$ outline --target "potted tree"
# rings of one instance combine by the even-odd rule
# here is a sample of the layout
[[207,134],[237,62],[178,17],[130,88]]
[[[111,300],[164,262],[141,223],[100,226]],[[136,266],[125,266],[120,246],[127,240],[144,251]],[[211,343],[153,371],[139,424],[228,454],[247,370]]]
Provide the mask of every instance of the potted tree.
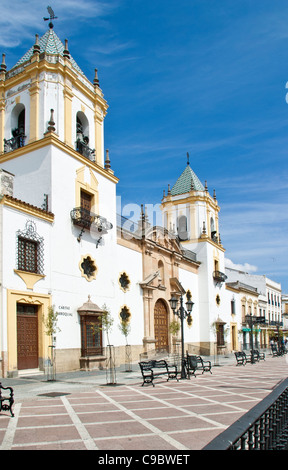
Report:
[[58,319],[58,314],[55,310],[55,306],[49,306],[47,316],[43,316],[43,321],[45,329],[45,334],[50,337],[50,344],[48,347],[47,375],[47,381],[56,380],[56,356],[55,352],[56,336],[57,331],[61,331],[57,325]]
[[176,320],[174,320],[170,322],[169,327],[169,331],[172,335],[173,352],[176,353],[177,345],[178,340],[179,342],[178,333],[179,335],[180,326],[179,322]]
[[[112,328],[114,321],[111,315],[109,308],[108,308],[105,303],[102,307],[103,312],[101,316],[102,316],[102,330],[106,331],[107,345],[107,349],[106,372],[106,378],[107,384],[111,385],[115,385],[116,383],[115,357],[114,346],[110,344],[109,334]],[[109,374],[109,379],[108,377]]]
[[123,335],[125,338],[125,343],[126,341],[125,348],[125,370],[126,372],[130,372],[132,371],[131,360],[131,347],[128,343],[128,336],[131,330],[131,325],[130,327],[129,319],[125,318],[125,320],[122,316],[120,324],[118,326],[120,331]]

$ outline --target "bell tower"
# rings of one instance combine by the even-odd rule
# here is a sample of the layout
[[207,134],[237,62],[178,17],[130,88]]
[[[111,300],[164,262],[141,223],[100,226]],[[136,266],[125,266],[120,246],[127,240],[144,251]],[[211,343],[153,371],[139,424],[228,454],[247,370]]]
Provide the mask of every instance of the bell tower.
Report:
[[[211,327],[212,323],[216,321],[222,308],[221,299],[223,293],[222,288],[226,280],[224,257],[224,249],[221,242],[219,231],[219,214],[220,208],[217,201],[215,190],[210,196],[206,181],[204,186],[191,168],[188,153],[187,156],[187,166],[172,187],[168,186],[168,192],[163,197],[161,207],[165,226],[172,235],[178,237],[182,247],[195,253],[198,260],[201,264],[198,272],[199,326],[200,348],[206,351],[213,342]],[[193,285],[191,291],[193,296]]]
[[41,38],[36,33],[34,44],[14,66],[8,72],[5,60],[5,54],[3,54],[0,69],[0,152],[8,152],[45,138],[47,132],[53,131],[64,144],[80,153],[104,168],[103,128],[108,106],[99,84],[98,73],[96,69],[93,84],[88,80],[71,55],[68,46],[68,40],[63,44],[55,32],[52,19],[56,18],[51,9],[49,28]]
[[220,244],[219,225],[219,219],[218,215],[220,210],[216,198],[215,190],[212,198],[209,194],[206,181],[204,186],[191,168],[189,159],[189,155],[187,152],[187,163],[186,167],[171,189],[169,184],[167,195],[164,194],[161,207],[164,219],[164,226],[171,232],[176,234],[183,245],[188,248],[190,244],[194,245],[204,240],[210,240],[217,244]]
[[[104,122],[108,107],[100,86],[97,69],[95,69],[93,81],[89,81],[70,53],[67,38],[63,43],[55,33],[53,21],[56,18],[52,9],[48,7],[50,15],[48,29],[41,38],[36,33],[34,43],[9,71],[7,70],[5,53],[0,66],[0,157],[1,167],[15,175],[14,197],[40,208],[48,197],[48,209],[55,211],[56,193],[52,194],[55,187],[52,180],[56,181],[58,175],[62,174],[62,182],[73,181],[74,192],[78,173],[85,167],[87,175],[84,179],[88,181],[92,171],[95,191],[95,185],[101,187],[99,182],[102,177],[112,182],[112,187],[119,180],[115,177],[110,164],[109,153],[104,151]],[[94,210],[100,211],[99,203],[107,207],[106,194],[101,199],[97,194]],[[73,208],[80,200],[78,184],[74,198]],[[78,162],[76,172],[72,161]],[[55,157],[59,153],[61,157]]]

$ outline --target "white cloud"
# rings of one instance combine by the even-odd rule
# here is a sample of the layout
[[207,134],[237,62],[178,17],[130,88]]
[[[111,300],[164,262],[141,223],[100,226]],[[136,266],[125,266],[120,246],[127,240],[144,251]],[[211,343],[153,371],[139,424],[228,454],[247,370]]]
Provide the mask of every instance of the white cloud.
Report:
[[237,264],[233,263],[230,259],[226,258],[225,259],[225,267],[237,270],[247,272],[245,273],[250,273],[257,272],[258,270],[258,268],[248,263],[241,264]]
[[[47,10],[47,2],[36,0],[30,0],[26,2],[22,0],[13,0],[13,2],[2,2],[1,8],[0,25],[1,30],[0,41],[0,47],[13,48],[20,44],[23,44],[23,40],[31,37],[31,33],[40,32],[47,28],[47,22],[42,21],[44,17],[49,17]],[[59,28],[66,30],[71,32],[71,27],[77,27],[77,21],[88,21],[94,18],[102,18],[112,13],[118,5],[112,0],[108,2],[104,1],[83,0],[80,2],[76,0],[54,0],[52,5],[56,18],[55,23],[59,24]]]

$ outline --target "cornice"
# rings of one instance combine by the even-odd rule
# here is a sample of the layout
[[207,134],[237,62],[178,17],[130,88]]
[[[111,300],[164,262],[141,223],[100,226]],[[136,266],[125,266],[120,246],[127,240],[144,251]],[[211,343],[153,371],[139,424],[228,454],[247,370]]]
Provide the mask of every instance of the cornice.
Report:
[[[169,195],[162,199],[161,206],[163,207],[169,205],[173,206],[183,204],[198,202],[204,202],[211,206],[215,211],[219,212],[220,208],[217,202],[218,201],[214,199],[208,194],[199,194],[199,192],[192,191],[192,192],[181,195],[173,196]],[[179,196],[183,196],[184,197],[179,197]]]
[[[19,66],[19,73],[18,73],[0,82],[4,86],[4,90],[7,90],[16,86],[24,81],[30,80],[35,77],[35,73],[38,77],[41,72],[46,71],[52,73],[58,73],[63,76],[64,80],[70,80],[74,87],[76,88],[91,100],[95,104],[100,105],[105,111],[108,109],[108,105],[103,95],[102,90],[98,87],[94,88],[92,84],[85,76],[83,81],[79,78],[79,74],[68,61],[64,60],[61,62],[51,63],[44,58],[40,60],[36,60],[25,65]],[[94,89],[93,91],[88,85],[88,82]],[[84,84],[86,80],[87,85]]]
[[53,145],[81,163],[83,165],[85,165],[111,181],[118,184],[119,178],[118,178],[112,174],[111,170],[106,170],[106,169],[84,157],[78,152],[71,147],[59,140],[56,134],[52,132],[47,132],[44,138],[41,139],[28,144],[23,147],[17,149],[10,152],[0,154],[0,164],[26,154],[33,152],[37,150],[48,146]]
[[200,238],[197,240],[199,243],[203,242],[207,242],[209,243],[216,248],[223,252],[227,251],[223,247],[223,246],[216,243],[212,241],[209,237],[204,237],[206,238]]
[[54,214],[50,212],[48,212],[42,209],[25,202],[8,195],[4,195],[1,200],[0,203],[1,204],[6,206],[20,211],[30,215],[41,219],[46,221],[50,223],[53,223],[54,219]]

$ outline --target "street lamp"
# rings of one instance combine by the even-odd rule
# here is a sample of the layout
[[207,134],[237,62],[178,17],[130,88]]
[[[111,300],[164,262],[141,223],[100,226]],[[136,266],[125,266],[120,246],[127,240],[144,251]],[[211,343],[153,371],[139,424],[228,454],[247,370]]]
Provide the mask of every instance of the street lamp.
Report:
[[182,355],[181,362],[181,379],[185,379],[186,377],[185,361],[184,350],[184,327],[183,325],[184,319],[190,315],[192,311],[194,304],[191,299],[191,296],[187,297],[186,307],[187,311],[183,306],[183,297],[181,294],[180,301],[180,305],[179,309],[177,309],[178,305],[178,300],[173,294],[171,298],[169,301],[171,308],[173,311],[174,315],[177,315],[179,319],[180,317],[181,327],[181,357]]

